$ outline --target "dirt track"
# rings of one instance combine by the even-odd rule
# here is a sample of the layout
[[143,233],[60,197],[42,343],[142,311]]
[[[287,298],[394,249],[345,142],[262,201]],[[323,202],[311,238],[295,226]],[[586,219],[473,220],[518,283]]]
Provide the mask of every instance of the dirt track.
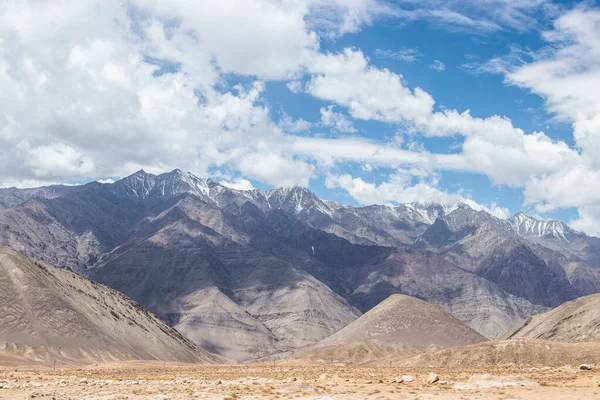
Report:
[[[33,398],[46,400],[87,399],[273,399],[435,399],[600,399],[600,370],[582,371],[574,367],[542,368],[437,369],[342,366],[327,366],[319,364],[227,366],[211,366],[141,362],[52,369],[48,367],[0,367],[0,399],[16,400]],[[438,373],[440,381],[430,385],[425,382],[431,372]],[[398,382],[403,375],[410,375],[415,379],[411,382]],[[491,376],[481,377],[485,372]]]

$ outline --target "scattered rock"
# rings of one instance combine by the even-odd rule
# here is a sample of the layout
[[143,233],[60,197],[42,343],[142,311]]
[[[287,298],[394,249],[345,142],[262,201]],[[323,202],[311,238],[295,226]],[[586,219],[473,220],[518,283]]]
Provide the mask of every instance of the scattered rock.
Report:
[[581,364],[579,367],[580,370],[591,370],[593,369],[592,365],[588,364]]
[[427,379],[426,383],[431,384],[438,382],[439,380],[439,376],[437,374],[433,373],[431,373]]
[[402,376],[402,381],[407,383],[410,382],[414,381],[414,377],[410,375],[406,375]]

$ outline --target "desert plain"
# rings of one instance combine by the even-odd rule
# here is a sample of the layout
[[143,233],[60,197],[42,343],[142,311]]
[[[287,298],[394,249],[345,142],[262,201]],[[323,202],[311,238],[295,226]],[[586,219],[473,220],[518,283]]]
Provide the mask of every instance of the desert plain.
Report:
[[[83,366],[11,365],[5,359],[5,365],[0,368],[0,399],[72,400],[77,399],[96,400],[175,399],[310,399],[314,400],[377,399],[490,399],[504,400],[595,399],[600,398],[600,369],[582,370],[573,365],[554,367],[541,366],[527,367],[510,366],[477,368],[453,367],[434,368],[381,367],[349,365],[324,365],[312,363],[268,363],[244,365],[208,365],[134,361]],[[429,383],[430,377],[437,382]]]

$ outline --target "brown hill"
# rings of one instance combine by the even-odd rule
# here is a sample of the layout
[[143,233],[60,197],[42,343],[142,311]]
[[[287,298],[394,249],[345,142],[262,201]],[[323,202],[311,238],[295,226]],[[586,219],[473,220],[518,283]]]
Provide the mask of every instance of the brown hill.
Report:
[[87,280],[75,274],[27,257],[9,248],[0,246],[0,337],[0,356],[7,359],[27,359],[35,361],[88,362],[133,359],[158,360],[210,363],[220,362],[224,360],[200,348],[122,294],[99,284]]
[[510,329],[499,337],[500,339],[523,338],[542,339],[565,342],[579,342],[600,340],[600,293],[579,298],[575,300],[565,303],[548,312],[536,315],[532,317],[520,324]]
[[[574,343],[562,343],[542,340],[526,339],[515,339],[513,340],[493,341],[465,346],[445,349],[433,352],[423,353],[411,358],[400,358],[393,361],[391,365],[402,366],[443,367],[512,366],[516,365],[521,366],[556,366],[568,364],[576,366],[583,363],[600,364],[600,342]],[[388,365],[389,361],[383,364]]]
[[301,349],[289,355],[288,359],[315,361],[330,363],[366,363],[410,357],[421,352],[438,348],[456,346],[481,342],[487,339],[462,322],[437,306],[413,297],[402,295],[393,295],[336,333],[311,346]]
[[410,296],[396,294],[391,296],[336,333],[320,341],[316,346],[320,347],[366,341],[375,340],[379,342],[405,344],[420,346],[436,346],[445,347],[458,346],[480,342],[488,340],[464,323],[435,305]]

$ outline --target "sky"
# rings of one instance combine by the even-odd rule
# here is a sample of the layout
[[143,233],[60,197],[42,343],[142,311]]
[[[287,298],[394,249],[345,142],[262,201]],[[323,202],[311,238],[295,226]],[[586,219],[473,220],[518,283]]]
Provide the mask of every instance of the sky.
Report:
[[297,185],[309,187],[321,198],[356,205],[405,203],[410,202],[465,203],[505,219],[520,210],[538,217],[560,219],[591,235],[600,235],[600,87],[600,5],[593,1],[509,0],[186,0],[19,1],[0,0],[0,187],[25,187],[117,179],[141,169],[155,174],[180,168],[238,189],[268,188]]

